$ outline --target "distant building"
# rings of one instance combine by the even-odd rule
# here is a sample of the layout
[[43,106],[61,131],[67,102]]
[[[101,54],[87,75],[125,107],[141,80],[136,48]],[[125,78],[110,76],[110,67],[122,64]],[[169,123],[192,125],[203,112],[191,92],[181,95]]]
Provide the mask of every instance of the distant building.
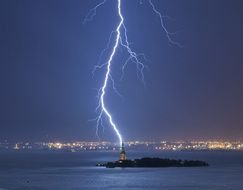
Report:
[[122,143],[122,146],[120,154],[120,161],[122,161],[126,160],[126,154],[124,146],[124,143]]

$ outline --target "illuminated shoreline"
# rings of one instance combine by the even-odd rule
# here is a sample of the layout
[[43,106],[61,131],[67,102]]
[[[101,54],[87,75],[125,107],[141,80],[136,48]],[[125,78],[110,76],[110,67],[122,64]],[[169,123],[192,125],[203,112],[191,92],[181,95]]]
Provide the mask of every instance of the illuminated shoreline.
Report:
[[[243,151],[243,142],[237,141],[193,141],[189,142],[179,141],[163,141],[159,142],[143,141],[126,141],[125,144],[127,150],[147,150],[164,151],[168,150],[175,151],[186,150],[190,151],[197,150],[236,150]],[[72,152],[83,151],[115,151],[119,150],[119,143],[108,142],[106,141],[97,142],[79,141],[74,142],[37,142],[33,143],[27,142],[17,142],[13,143],[7,142],[0,142],[0,150],[63,150]]]

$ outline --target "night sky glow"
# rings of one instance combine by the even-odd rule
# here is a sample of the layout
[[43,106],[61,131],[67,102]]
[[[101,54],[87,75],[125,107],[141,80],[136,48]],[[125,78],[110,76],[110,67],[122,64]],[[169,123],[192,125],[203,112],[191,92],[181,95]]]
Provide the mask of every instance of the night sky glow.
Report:
[[[105,105],[124,140],[191,140],[216,139],[243,140],[243,84],[243,56],[242,51],[243,35],[243,2],[239,0],[232,1],[226,0],[142,0],[122,0],[121,8],[129,44],[131,51],[137,53],[140,62],[145,64],[145,68],[132,62],[131,54],[126,50],[124,27],[120,27],[123,40],[119,45],[111,63],[111,73],[104,98]],[[101,110],[94,111],[97,105],[97,92],[104,83],[107,64],[99,68],[109,60],[117,34],[116,29],[120,20],[117,10],[117,1],[87,0],[34,0],[17,0],[15,1],[0,1],[0,136],[0,141],[8,140],[19,141],[87,140],[91,141],[96,140],[96,122],[88,122],[93,118],[97,118]],[[107,117],[103,113],[104,123],[104,128],[100,127],[99,134],[101,140],[118,141],[118,137],[107,121]],[[93,12],[87,17],[84,25],[83,20],[89,11],[101,2],[96,12],[96,16],[92,16]],[[161,23],[160,17],[155,10],[159,11],[164,22]],[[172,32],[168,39],[167,31]],[[165,31],[161,24],[167,26]],[[115,92],[113,88],[112,78],[114,82]]]

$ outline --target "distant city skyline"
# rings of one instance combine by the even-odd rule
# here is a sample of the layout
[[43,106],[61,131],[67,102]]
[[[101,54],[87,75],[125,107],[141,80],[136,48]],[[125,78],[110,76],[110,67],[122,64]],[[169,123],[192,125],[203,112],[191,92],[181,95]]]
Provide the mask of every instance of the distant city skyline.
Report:
[[[128,150],[130,151],[135,150],[151,150],[162,151],[171,150],[175,151],[186,150],[228,150],[243,151],[243,142],[237,141],[178,141],[162,141],[158,142],[152,141],[128,141],[123,144],[123,151]],[[13,143],[7,142],[0,142],[0,150],[59,150],[64,150],[73,152],[80,151],[108,151],[112,150],[115,151],[120,150],[119,143],[115,143],[106,141],[96,142],[77,141],[69,142],[53,142],[37,142],[33,143],[29,142],[17,142]]]
[[[167,0],[154,2],[157,8],[163,13],[174,19],[166,19],[166,25],[171,32],[179,31],[174,35],[174,39],[185,46],[181,48],[171,45],[160,27],[159,21],[144,0],[142,4],[137,1],[124,1],[123,11],[132,45],[135,50],[146,54],[148,69],[145,70],[145,86],[134,76],[135,68],[130,65],[122,80],[116,85],[123,97],[118,96],[112,92],[108,92],[109,107],[125,141],[131,139],[160,141],[161,139],[170,140],[230,140],[234,141],[243,140],[243,63],[242,45],[243,41],[242,9],[243,1],[217,0],[213,1],[201,0]],[[0,110],[0,141],[74,141],[78,140],[91,141],[98,141],[95,132],[96,122],[89,121],[97,116],[95,112],[97,89],[100,85],[102,72],[98,72],[92,79],[92,70],[99,60],[99,56],[106,44],[118,18],[114,17],[112,12],[115,2],[111,1],[99,9],[97,16],[88,25],[83,25],[82,21],[88,12],[96,3],[95,1],[75,1],[61,0],[57,1],[27,0],[13,2],[7,1],[0,1]],[[117,138],[108,124],[104,123],[104,132],[100,130],[100,139],[115,142]],[[121,76],[121,64],[124,60],[120,51],[115,63],[119,66],[113,71],[118,81]]]

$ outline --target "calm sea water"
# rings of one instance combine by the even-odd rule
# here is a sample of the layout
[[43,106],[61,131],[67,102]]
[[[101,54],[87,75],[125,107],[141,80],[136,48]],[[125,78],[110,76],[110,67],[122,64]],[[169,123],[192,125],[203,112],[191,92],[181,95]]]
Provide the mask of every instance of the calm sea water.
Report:
[[179,190],[243,190],[243,152],[222,152],[219,151],[215,152],[128,152],[129,158],[148,156],[155,156],[171,158],[190,159],[197,159],[207,161],[210,165],[209,167],[201,168],[124,168],[126,169],[116,168],[111,169],[94,167],[96,163],[117,160],[118,154],[115,152],[78,152],[74,153],[68,152],[0,152],[0,190],[4,189],[15,190],[73,190],[129,190]]

